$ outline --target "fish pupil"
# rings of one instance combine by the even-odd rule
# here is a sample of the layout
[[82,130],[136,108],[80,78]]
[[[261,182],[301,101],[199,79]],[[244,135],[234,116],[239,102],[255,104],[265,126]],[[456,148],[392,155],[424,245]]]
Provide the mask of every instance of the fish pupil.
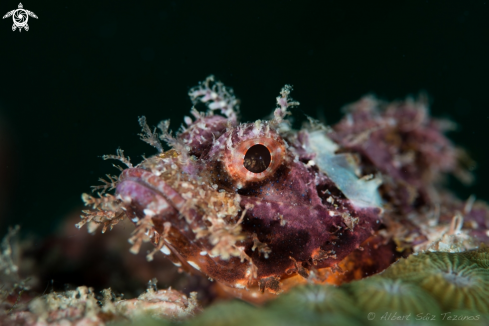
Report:
[[271,156],[270,152],[266,146],[258,144],[249,148],[245,155],[243,164],[246,169],[251,172],[256,173],[260,173],[266,170],[270,164],[271,160]]

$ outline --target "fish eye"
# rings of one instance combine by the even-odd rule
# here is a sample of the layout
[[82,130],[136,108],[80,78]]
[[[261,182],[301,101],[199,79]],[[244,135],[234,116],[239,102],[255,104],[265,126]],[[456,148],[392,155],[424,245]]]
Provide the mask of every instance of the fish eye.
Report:
[[284,162],[286,154],[286,147],[282,138],[278,135],[270,131],[268,134],[246,139],[240,139],[234,143],[232,147],[226,151],[223,162],[226,171],[236,183],[238,188],[244,187],[247,182],[257,182],[262,181],[274,175],[277,170]]
[[269,167],[271,160],[271,155],[269,149],[265,146],[261,144],[257,144],[250,147],[247,151],[244,158],[243,164],[246,169],[251,172],[256,173],[260,173],[264,171]]

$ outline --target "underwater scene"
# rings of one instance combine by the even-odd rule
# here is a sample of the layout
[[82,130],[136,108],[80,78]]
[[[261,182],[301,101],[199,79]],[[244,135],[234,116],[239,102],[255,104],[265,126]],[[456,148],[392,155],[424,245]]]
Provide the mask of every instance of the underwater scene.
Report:
[[489,5],[483,1],[447,2],[435,0],[389,2],[375,1],[234,1],[162,0],[137,2],[105,1],[96,4],[55,1],[51,3],[1,3],[0,60],[4,65],[0,96],[0,325],[45,326],[234,325],[489,325],[489,174],[487,93],[489,68]]
[[[266,325],[323,324],[364,324],[366,320],[421,321],[448,320],[487,323],[489,309],[489,205],[472,197],[460,200],[439,182],[449,172],[467,183],[472,177],[464,164],[469,158],[444,135],[451,122],[429,117],[426,100],[422,96],[390,103],[368,96],[343,108],[344,118],[330,127],[310,117],[299,131],[292,128],[288,116],[299,103],[291,98],[292,86],[285,85],[276,99],[277,105],[268,118],[247,123],[238,121],[239,101],[232,90],[210,76],[188,92],[194,106],[179,130],[173,134],[166,119],[152,129],[144,116],[139,117],[140,139],[155,149],[156,154],[134,164],[121,150],[101,158],[114,161],[118,174],[107,174],[91,191],[97,195],[83,193],[82,199],[86,207],[75,227],[93,235],[70,238],[71,230],[47,243],[51,251],[14,241],[19,227],[11,228],[3,240],[1,261],[4,321],[28,325],[99,325],[151,317],[154,324],[201,324],[244,325],[249,323]],[[36,271],[33,266],[47,274],[67,260],[88,270],[96,257],[103,260],[125,240],[131,244],[129,251],[97,272],[124,282],[157,273],[130,255],[138,254],[143,243],[151,243],[154,249],[147,252],[146,259],[150,263],[157,255],[179,268],[176,273],[157,276],[177,282],[185,282],[196,290],[186,295],[172,288],[159,289],[157,277],[150,280],[145,292],[131,300],[108,288],[98,292],[88,285],[41,295],[30,290],[38,275],[23,276]],[[199,101],[209,109],[201,113],[194,108]],[[187,273],[202,276],[199,280],[184,278]],[[197,299],[200,291],[207,308]],[[122,231],[111,231],[129,223]],[[110,276],[124,270],[124,275]],[[31,259],[22,262],[24,254]],[[94,273],[80,269],[79,273]]]

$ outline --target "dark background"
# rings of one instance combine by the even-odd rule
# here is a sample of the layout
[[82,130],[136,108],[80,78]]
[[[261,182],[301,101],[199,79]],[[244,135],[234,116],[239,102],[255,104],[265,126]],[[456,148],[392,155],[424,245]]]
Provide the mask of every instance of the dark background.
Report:
[[[255,120],[271,112],[280,89],[285,83],[294,84],[293,98],[302,103],[295,113],[297,121],[303,120],[303,113],[316,117],[323,115],[329,124],[340,119],[340,108],[368,93],[390,100],[425,91],[432,99],[431,112],[435,117],[451,118],[460,128],[449,135],[455,143],[466,148],[478,164],[475,184],[465,188],[453,180],[450,185],[463,199],[473,193],[482,199],[489,200],[489,158],[486,150],[489,140],[487,102],[489,63],[489,5],[484,1],[304,1],[203,1],[169,0],[151,1],[26,1],[23,8],[33,11],[40,19],[29,18],[30,31],[11,32],[12,18],[0,20],[0,61],[1,65],[0,94],[0,226],[3,232],[8,225],[21,224],[25,232],[44,234],[53,231],[66,216],[81,204],[80,194],[89,190],[103,174],[117,172],[101,155],[114,154],[119,145],[137,164],[142,154],[151,155],[156,151],[139,140],[138,116],[146,115],[150,124],[155,125],[162,119],[172,118],[172,129],[176,130],[192,106],[186,95],[189,89],[211,73],[233,89],[241,101],[242,120]],[[18,7],[18,1],[0,2],[0,15]]]

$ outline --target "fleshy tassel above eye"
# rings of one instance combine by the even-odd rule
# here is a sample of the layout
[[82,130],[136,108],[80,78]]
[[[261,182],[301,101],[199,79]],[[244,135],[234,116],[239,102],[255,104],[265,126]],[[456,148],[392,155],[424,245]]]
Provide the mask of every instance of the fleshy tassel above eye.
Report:
[[237,188],[242,188],[246,182],[258,182],[272,176],[284,161],[286,153],[286,147],[284,141],[273,131],[267,130],[267,132],[261,132],[257,134],[256,132],[248,132],[248,137],[244,136],[242,140],[235,141],[231,148],[224,157],[224,166],[228,173],[237,183]]

